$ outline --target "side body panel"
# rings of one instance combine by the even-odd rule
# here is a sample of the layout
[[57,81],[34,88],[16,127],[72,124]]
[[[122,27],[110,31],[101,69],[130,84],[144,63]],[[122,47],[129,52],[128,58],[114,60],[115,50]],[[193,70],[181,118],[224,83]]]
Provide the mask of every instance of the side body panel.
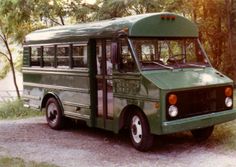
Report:
[[[136,73],[124,74],[120,73],[116,73],[113,77],[113,83],[114,89],[113,87],[114,95],[114,132],[118,132],[119,129],[122,112],[125,112],[125,107],[131,106],[135,106],[139,108],[143,111],[147,118],[149,123],[151,132],[153,133],[157,133],[161,130],[161,126],[160,97],[160,89],[149,81],[144,77],[140,74]],[[133,112],[131,111],[126,111],[129,112]]]
[[91,103],[90,100],[90,86],[89,79],[88,70],[76,70],[68,69],[62,70],[54,69],[24,68],[23,71],[24,98],[27,104],[31,107],[37,108],[41,108],[42,103],[43,99],[46,94],[51,93],[55,94],[60,100],[63,106],[64,112],[65,115],[70,117],[79,118],[85,120],[90,120]]

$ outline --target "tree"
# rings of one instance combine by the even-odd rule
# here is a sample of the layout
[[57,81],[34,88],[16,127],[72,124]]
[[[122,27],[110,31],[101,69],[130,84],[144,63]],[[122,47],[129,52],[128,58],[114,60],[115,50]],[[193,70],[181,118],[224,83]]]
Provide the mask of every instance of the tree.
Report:
[[95,12],[98,12],[99,10],[99,6],[98,8],[97,4],[88,4],[83,2],[83,0],[73,0],[72,2],[68,4],[68,8],[69,8],[68,12],[68,16],[72,21],[72,23],[85,22],[89,22],[94,20],[95,18]]
[[109,19],[119,17],[130,15],[132,14],[128,11],[128,7],[130,4],[131,3],[126,0],[113,0],[115,1],[107,0],[97,0],[96,5],[101,7],[97,8],[95,19],[98,20],[99,20]]
[[236,0],[225,0],[226,5],[227,9],[226,11],[227,15],[227,19],[228,33],[228,58],[231,62],[232,66],[231,67],[231,71],[233,71],[232,77],[235,82],[236,80],[236,65],[235,67],[236,61],[236,50],[235,52],[236,44]]
[[188,17],[194,22],[198,25],[199,29],[200,40],[204,46],[212,64],[216,68],[222,72],[232,77],[233,74],[231,56],[229,52],[227,33],[229,32],[227,18],[228,18],[226,10],[227,10],[227,6],[225,1],[219,0],[210,0],[206,1],[202,0],[191,0],[193,1],[182,0],[182,3],[180,3],[179,12]]
[[19,89],[17,84],[15,71],[13,55],[13,50],[14,44],[23,42],[23,39],[28,30],[32,28],[28,22],[29,19],[30,21],[30,15],[29,11],[30,5],[27,1],[23,0],[2,0],[0,3],[0,44],[3,48],[0,52],[1,59],[5,59],[8,63],[9,64],[5,63],[5,67],[2,69],[6,71],[5,72],[9,70],[8,65],[9,65],[13,75],[13,80],[17,95],[18,99],[20,96]]
[[35,20],[33,21],[42,21],[43,24],[48,27],[50,26],[61,25],[65,25],[65,17],[67,14],[68,7],[68,3],[66,1],[62,0],[34,0],[34,2],[30,2],[34,4],[34,7],[32,8],[31,9]]
[[99,7],[95,15],[96,15],[96,19],[100,20],[105,19],[109,19],[117,17],[121,17],[131,15],[147,13],[159,12],[166,11],[170,11],[175,12],[179,10],[180,10],[180,6],[183,4],[183,0],[112,0],[114,1],[106,0],[97,0],[97,6]]

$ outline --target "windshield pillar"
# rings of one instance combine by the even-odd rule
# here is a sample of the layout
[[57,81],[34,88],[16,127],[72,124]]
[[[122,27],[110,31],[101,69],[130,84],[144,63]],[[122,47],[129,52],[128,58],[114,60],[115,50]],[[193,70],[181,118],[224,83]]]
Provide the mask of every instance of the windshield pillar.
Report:
[[139,71],[141,71],[141,67],[137,56],[135,53],[135,49],[132,44],[131,40],[128,38],[127,37],[128,42],[131,52],[132,55],[136,63],[138,70]]
[[199,39],[197,39],[197,42],[205,58],[208,62],[211,67],[212,65],[208,57],[206,52],[205,51],[205,50],[202,45]]

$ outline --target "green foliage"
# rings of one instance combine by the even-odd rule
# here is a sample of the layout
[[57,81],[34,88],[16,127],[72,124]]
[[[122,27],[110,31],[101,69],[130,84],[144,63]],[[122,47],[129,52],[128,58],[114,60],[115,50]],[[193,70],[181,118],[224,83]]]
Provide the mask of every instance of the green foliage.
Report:
[[96,14],[95,18],[99,20],[108,19],[118,17],[127,16],[125,15],[129,15],[132,13],[129,13],[128,9],[131,3],[130,1],[124,0],[116,0],[112,1],[108,0],[98,0],[97,3],[98,6],[100,6],[99,10],[96,13]]
[[42,115],[42,112],[37,111],[27,108],[26,109],[23,105],[23,102],[21,100],[18,100],[14,101],[10,101],[2,103],[0,103],[0,119],[16,119],[29,117],[38,116]]
[[68,4],[69,9],[68,12],[68,16],[72,19],[70,20],[74,20],[74,23],[82,22],[86,22],[93,21],[94,19],[94,14],[98,12],[99,11],[99,7],[95,4],[87,4],[82,2],[84,1],[80,0],[73,0],[72,2]]
[[0,3],[0,20],[1,30],[0,30],[7,38],[11,38],[14,42],[23,42],[24,36],[29,32],[31,28],[31,24],[29,24],[31,17],[32,10],[31,10],[33,5],[30,1],[24,0],[1,0]]
[[8,73],[10,70],[10,66],[8,62],[5,57],[0,57],[0,61],[2,66],[0,69],[0,79],[1,79],[5,78]]
[[33,161],[27,162],[26,163],[23,159],[15,157],[0,157],[0,166],[3,167],[56,167],[56,165],[52,165],[47,163],[38,163]]
[[9,69],[12,71],[14,84],[17,93],[17,97],[20,98],[20,95],[18,87],[16,80],[14,63],[13,54],[13,49],[17,44],[21,44],[24,40],[24,36],[29,33],[32,29],[33,25],[31,18],[31,15],[33,12],[32,8],[34,4],[27,0],[1,0],[0,3],[0,44],[1,48],[0,53],[0,58],[4,57],[7,61],[7,62],[0,72],[1,78],[3,78],[9,70],[8,71],[8,66],[10,67]]
[[17,71],[21,72],[22,67],[23,63],[23,57],[22,53],[18,56],[17,56],[16,60],[14,62],[14,66]]

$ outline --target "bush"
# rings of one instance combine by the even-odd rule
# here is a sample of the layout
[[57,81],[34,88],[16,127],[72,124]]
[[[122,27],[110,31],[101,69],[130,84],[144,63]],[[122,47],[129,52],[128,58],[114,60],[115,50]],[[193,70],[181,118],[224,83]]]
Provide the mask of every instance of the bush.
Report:
[[42,112],[41,112],[27,108],[26,109],[23,105],[23,102],[20,100],[16,100],[14,101],[10,101],[2,103],[0,103],[0,119],[14,119],[30,117],[42,115]]

